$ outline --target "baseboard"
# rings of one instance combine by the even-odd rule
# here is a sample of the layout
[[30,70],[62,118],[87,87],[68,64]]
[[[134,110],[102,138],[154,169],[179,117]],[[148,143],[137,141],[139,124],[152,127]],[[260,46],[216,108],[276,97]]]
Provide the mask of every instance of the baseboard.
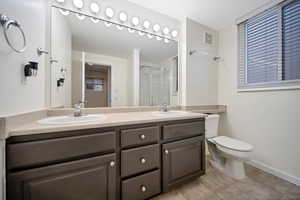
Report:
[[276,169],[265,164],[261,162],[253,160],[249,161],[247,163],[255,167],[273,175],[285,180],[289,182],[297,185],[300,186],[300,178],[298,177],[293,176],[289,174],[278,169]]

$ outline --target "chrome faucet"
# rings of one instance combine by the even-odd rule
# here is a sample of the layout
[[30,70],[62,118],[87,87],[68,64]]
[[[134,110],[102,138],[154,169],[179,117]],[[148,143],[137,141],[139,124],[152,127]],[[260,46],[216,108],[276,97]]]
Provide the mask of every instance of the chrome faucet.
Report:
[[168,112],[168,104],[167,103],[163,103],[161,106],[160,111],[163,112]]
[[82,116],[82,110],[85,106],[86,102],[82,101],[78,102],[80,103],[74,105],[74,109],[75,107],[74,112],[74,117],[78,117]]

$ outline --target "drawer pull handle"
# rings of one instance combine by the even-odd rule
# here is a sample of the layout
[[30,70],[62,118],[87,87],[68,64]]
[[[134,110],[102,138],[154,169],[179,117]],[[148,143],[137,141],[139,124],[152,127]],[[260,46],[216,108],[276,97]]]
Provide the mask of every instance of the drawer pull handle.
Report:
[[146,137],[143,133],[141,136],[140,134],[140,139],[142,140],[146,139]]
[[110,164],[111,167],[114,167],[115,166],[115,162],[113,161],[111,161]]
[[140,161],[142,164],[145,164],[147,160],[145,159],[147,158],[141,158]]
[[169,154],[169,151],[167,150],[165,150],[165,154]]
[[142,185],[141,187],[141,191],[144,192],[148,191],[147,190],[146,186]]

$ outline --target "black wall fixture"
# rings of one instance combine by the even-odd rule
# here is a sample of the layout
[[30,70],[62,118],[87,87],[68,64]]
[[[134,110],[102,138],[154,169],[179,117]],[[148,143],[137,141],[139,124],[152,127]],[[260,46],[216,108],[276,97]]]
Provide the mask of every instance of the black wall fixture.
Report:
[[62,87],[64,84],[65,79],[63,78],[61,78],[57,80],[57,87]]
[[37,76],[38,67],[38,63],[36,62],[29,62],[29,63],[25,65],[24,69],[24,73],[25,77]]

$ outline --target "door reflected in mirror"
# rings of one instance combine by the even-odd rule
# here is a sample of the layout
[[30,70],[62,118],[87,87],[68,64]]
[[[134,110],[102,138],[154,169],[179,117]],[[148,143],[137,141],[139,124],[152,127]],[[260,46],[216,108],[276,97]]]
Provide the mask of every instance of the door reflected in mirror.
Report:
[[[81,20],[77,17],[78,14],[72,12],[68,15],[62,14],[59,9],[52,7],[51,30],[51,71],[49,75],[51,82],[51,107],[71,107],[79,102],[86,102],[86,107],[110,107],[133,106],[156,106],[164,104],[173,105],[179,105],[178,82],[178,42],[171,40],[166,40],[153,35],[145,34],[140,34],[135,30],[124,27],[118,27],[115,25],[108,26],[100,20],[95,23],[95,19],[87,17]],[[64,79],[64,84],[57,84],[60,79]]]

